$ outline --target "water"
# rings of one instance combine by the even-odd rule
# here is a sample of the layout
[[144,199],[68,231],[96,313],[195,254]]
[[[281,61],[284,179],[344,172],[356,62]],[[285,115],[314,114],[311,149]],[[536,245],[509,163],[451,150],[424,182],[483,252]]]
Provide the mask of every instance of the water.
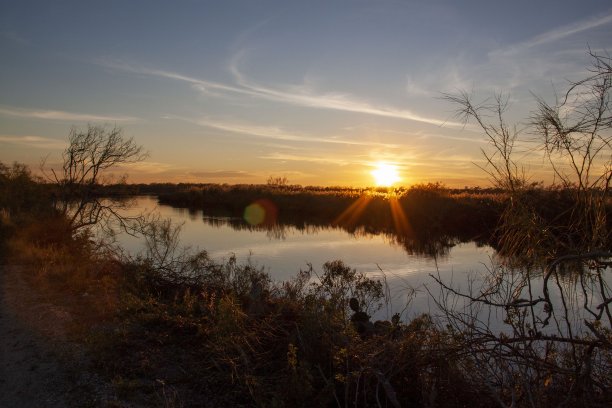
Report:
[[[393,242],[392,237],[364,233],[352,234],[339,228],[307,228],[303,230],[289,226],[271,230],[251,228],[235,219],[209,217],[199,211],[195,212],[158,204],[155,197],[138,197],[133,204],[133,213],[140,211],[156,211],[163,218],[170,218],[175,223],[183,224],[181,234],[181,244],[196,250],[206,250],[213,259],[221,261],[235,255],[240,262],[250,262],[265,269],[274,281],[288,280],[311,264],[315,272],[321,274],[324,262],[340,259],[349,266],[374,278],[386,278],[393,301],[376,315],[381,318],[389,318],[394,312],[400,312],[407,318],[436,309],[427,289],[435,296],[439,294],[438,286],[430,276],[439,274],[442,279],[460,289],[466,289],[468,276],[481,276],[490,265],[495,252],[491,247],[478,245],[473,242],[455,244],[444,255],[432,256],[411,254],[403,247]],[[143,250],[144,246],[141,240],[125,235],[119,235],[120,243],[134,255]]]
[[[527,268],[512,269],[501,264],[493,248],[451,238],[443,238],[433,243],[413,240],[398,244],[393,236],[367,233],[359,230],[352,233],[340,228],[286,225],[269,228],[252,227],[241,219],[212,217],[201,212],[159,205],[155,197],[137,197],[126,214],[136,215],[145,212],[153,212],[175,224],[182,224],[181,244],[195,251],[206,250],[211,258],[221,263],[234,255],[240,263],[249,263],[262,268],[277,282],[291,279],[301,270],[311,265],[315,274],[321,275],[324,262],[339,260],[372,278],[384,280],[389,290],[390,300],[383,308],[373,315],[373,319],[388,319],[398,311],[405,322],[422,313],[437,315],[442,311],[435,302],[447,300],[445,310],[467,314],[461,316],[477,316],[481,321],[479,325],[496,333],[500,331],[511,332],[512,328],[503,322],[507,316],[506,308],[500,307],[473,309],[467,300],[444,291],[431,275],[435,276],[458,293],[469,293],[471,288],[474,297],[479,297],[488,283],[503,280],[504,284],[494,292],[493,303],[506,304],[517,299],[536,299],[542,296],[542,268],[532,268],[527,276]],[[550,295],[556,314],[554,324],[545,327],[538,323],[543,332],[565,335],[569,324],[579,331],[585,330],[581,322],[592,316],[585,305],[592,311],[610,296],[609,289],[612,285],[612,274],[604,270],[600,280],[585,267],[567,265],[549,284]],[[144,251],[144,241],[121,233],[118,238],[120,244],[134,255]],[[532,311],[534,316],[544,316],[543,303],[539,303]],[[563,315],[563,304],[568,305],[568,314]],[[528,281],[533,291],[530,295]]]

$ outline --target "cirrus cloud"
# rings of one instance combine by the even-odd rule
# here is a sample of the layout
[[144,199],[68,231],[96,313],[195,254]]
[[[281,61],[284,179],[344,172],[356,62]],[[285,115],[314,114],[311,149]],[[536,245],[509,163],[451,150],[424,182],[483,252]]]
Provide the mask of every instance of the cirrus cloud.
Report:
[[64,149],[68,144],[64,141],[45,137],[29,135],[18,136],[14,135],[0,135],[0,143],[7,143],[23,145],[34,148],[47,149]]
[[24,118],[50,120],[73,121],[98,122],[117,122],[134,121],[138,119],[134,117],[121,115],[115,116],[111,116],[91,114],[78,113],[54,110],[37,110],[8,107],[0,107],[0,115],[10,116]]

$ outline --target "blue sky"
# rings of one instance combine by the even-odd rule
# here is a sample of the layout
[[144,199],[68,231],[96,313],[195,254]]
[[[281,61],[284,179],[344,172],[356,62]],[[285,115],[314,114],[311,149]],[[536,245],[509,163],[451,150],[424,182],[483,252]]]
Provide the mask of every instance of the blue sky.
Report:
[[[474,164],[482,161],[480,149],[487,146],[477,129],[456,123],[451,104],[439,98],[442,92],[470,91],[483,98],[501,90],[510,94],[509,119],[520,126],[534,106],[533,92],[553,102],[554,92],[564,90],[568,80],[583,78],[589,66],[587,46],[596,51],[612,51],[612,4],[608,1],[388,1],[384,0],[308,1],[0,1],[0,161],[7,163],[17,160],[36,167],[43,156],[51,167],[59,162],[71,126],[84,127],[88,123],[118,125],[151,153],[148,161],[116,170],[130,174],[128,181],[263,183],[270,176],[286,176],[291,182],[309,185],[372,185],[371,170],[375,162],[386,161],[398,165],[404,184],[437,180],[453,186],[488,184],[484,173]],[[541,154],[524,148],[525,160],[537,179],[548,177],[541,169]]]

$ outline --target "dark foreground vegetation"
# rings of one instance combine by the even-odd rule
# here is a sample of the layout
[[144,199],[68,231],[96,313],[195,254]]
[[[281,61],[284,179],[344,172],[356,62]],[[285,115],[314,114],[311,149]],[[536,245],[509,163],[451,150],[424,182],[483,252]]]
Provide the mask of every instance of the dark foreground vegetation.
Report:
[[[461,352],[455,334],[439,329],[427,315],[407,323],[397,321],[373,324],[368,317],[384,300],[382,284],[357,273],[339,261],[328,262],[320,279],[312,284],[311,271],[301,271],[292,282],[272,283],[265,273],[248,265],[239,265],[231,258],[225,265],[214,262],[203,252],[190,254],[176,247],[177,230],[166,222],[151,222],[141,228],[150,245],[146,257],[136,259],[119,256],[94,242],[87,228],[75,232],[69,220],[52,206],[53,196],[47,187],[34,180],[25,167],[17,165],[12,168],[2,167],[2,197],[12,197],[3,204],[2,231],[6,262],[26,265],[29,282],[35,290],[46,292],[51,300],[61,303],[66,299],[81,299],[72,305],[75,317],[72,336],[86,344],[92,356],[92,369],[102,373],[116,388],[119,403],[165,406],[300,406],[373,405],[400,406],[430,404],[489,406],[493,401],[478,395],[486,390],[471,380],[454,356]],[[29,188],[27,197],[4,194]],[[349,302],[352,297],[355,311],[351,311]]]
[[[480,219],[481,212],[496,222],[492,239],[501,254],[486,276],[477,279],[463,292],[433,275],[443,294],[433,299],[440,313],[404,320],[396,314],[387,321],[370,322],[370,315],[386,301],[384,282],[370,279],[337,260],[326,263],[320,276],[301,270],[292,281],[276,283],[254,266],[237,264],[234,258],[220,265],[203,253],[180,248],[180,229],[164,219],[122,216],[118,200],[100,200],[101,171],[112,165],[142,159],[143,151],[118,130],[91,126],[84,131],[73,130],[64,158],[63,172],[53,173],[52,183],[42,184],[22,165],[0,166],[0,240],[3,262],[20,264],[33,289],[72,309],[71,337],[87,348],[91,368],[113,385],[117,397],[105,404],[120,406],[329,406],[397,407],[406,406],[534,407],[545,406],[610,406],[612,402],[612,299],[608,269],[611,265],[608,189],[612,177],[610,153],[612,118],[608,102],[612,71],[608,59],[594,54],[594,76],[572,85],[567,95],[585,86],[592,93],[584,100],[567,98],[560,106],[541,105],[532,125],[541,131],[551,164],[563,184],[559,189],[530,184],[511,154],[517,137],[503,121],[504,99],[500,97],[492,104],[475,104],[468,95],[448,96],[467,118],[476,120],[492,143],[485,168],[501,193],[498,198],[457,194],[432,186],[397,192],[314,193],[284,186],[243,188],[209,186],[170,196],[191,208],[206,208],[244,217],[257,227],[301,214],[303,224],[323,216],[345,228],[377,228],[409,233],[418,225],[457,224],[457,230]],[[144,237],[148,251],[137,258],[94,236],[92,227],[104,230],[114,225]],[[502,316],[503,330],[492,330],[490,315]],[[568,100],[578,105],[566,116]],[[469,218],[456,222],[453,213]],[[246,211],[255,202],[260,207]]]
[[[467,316],[446,323],[426,314],[408,321],[370,322],[368,317],[385,301],[383,284],[356,273],[340,261],[329,262],[320,277],[313,281],[312,271],[301,271],[291,282],[273,283],[263,271],[231,259],[225,264],[217,264],[204,253],[183,252],[178,245],[178,229],[165,221],[154,220],[139,226],[148,243],[148,253],[140,259],[118,255],[113,248],[97,245],[86,228],[75,231],[68,218],[53,206],[54,192],[34,179],[24,166],[2,167],[2,242],[7,262],[27,265],[28,279],[35,290],[46,292],[51,300],[62,303],[67,299],[80,299],[78,304],[70,304],[76,317],[71,330],[75,339],[86,344],[92,357],[91,369],[101,374],[115,387],[118,403],[170,406],[493,406],[515,399],[518,405],[550,406],[570,402],[585,406],[603,404],[609,399],[610,331],[604,314],[596,331],[604,337],[574,337],[571,351],[562,346],[569,340],[524,332],[504,339],[504,347],[475,320],[456,325]],[[543,359],[531,352],[515,361],[534,341],[546,342],[546,354]],[[431,200],[456,200],[441,189],[430,189],[419,193]],[[588,374],[583,367],[575,367],[572,353],[578,353],[578,361],[591,352],[594,367]],[[508,313],[511,325],[524,326],[525,315]],[[516,367],[503,365],[496,353],[514,356]],[[541,197],[562,192],[532,191],[528,194]],[[529,383],[520,376],[528,363]],[[486,357],[474,355],[474,346]]]

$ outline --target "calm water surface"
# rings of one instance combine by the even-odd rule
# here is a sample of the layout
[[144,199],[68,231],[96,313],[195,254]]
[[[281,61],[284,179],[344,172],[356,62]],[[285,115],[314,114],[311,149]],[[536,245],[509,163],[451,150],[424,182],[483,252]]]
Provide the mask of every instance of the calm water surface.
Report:
[[[321,274],[324,262],[340,259],[349,266],[376,278],[385,276],[390,288],[393,301],[389,308],[384,308],[378,315],[386,317],[403,310],[403,316],[408,317],[435,309],[426,288],[437,294],[437,286],[429,275],[439,273],[444,281],[453,283],[455,287],[466,288],[468,276],[480,276],[490,264],[495,252],[491,247],[480,247],[473,243],[461,243],[451,248],[446,255],[435,257],[410,254],[402,247],[393,243],[392,239],[384,235],[352,234],[338,228],[310,228],[303,231],[293,227],[285,227],[272,231],[232,227],[227,219],[211,218],[200,212],[194,212],[158,204],[155,197],[138,197],[134,203],[134,210],[156,211],[164,218],[170,218],[176,223],[182,223],[181,240],[183,246],[188,246],[196,250],[206,250],[213,259],[221,261],[235,254],[239,262],[248,262],[261,267],[276,281],[288,280],[311,264],[315,272]],[[144,246],[140,240],[127,236],[119,236],[120,243],[133,253],[141,252]],[[405,308],[408,299],[412,299],[409,307]],[[413,296],[409,295],[413,288],[417,293]]]

